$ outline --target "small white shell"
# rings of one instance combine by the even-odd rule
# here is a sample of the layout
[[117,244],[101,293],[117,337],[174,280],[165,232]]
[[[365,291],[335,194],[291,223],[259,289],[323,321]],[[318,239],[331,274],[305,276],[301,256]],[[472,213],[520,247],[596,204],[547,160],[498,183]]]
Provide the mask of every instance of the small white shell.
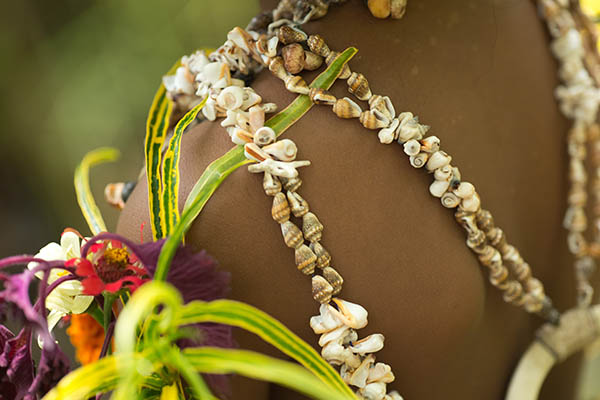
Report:
[[378,362],[370,369],[368,378],[367,379],[367,383],[378,382],[390,383],[394,381],[395,377],[392,371],[390,366],[384,363]]
[[359,388],[364,388],[367,384],[367,380],[369,375],[369,371],[371,367],[375,361],[374,355],[370,355],[364,359],[359,366],[351,375],[349,378],[348,383]]
[[243,87],[243,101],[241,107],[243,110],[247,110],[251,107],[256,105],[262,102],[262,100],[261,96],[256,93],[253,89],[249,87],[245,87],[244,89]]
[[421,168],[426,165],[429,155],[430,154],[422,152],[414,156],[410,156],[410,164],[415,168]]
[[466,198],[473,196],[475,192],[475,188],[471,183],[467,182],[461,182],[457,188],[453,192],[455,195],[463,199]]
[[354,357],[354,355],[349,349],[345,348],[340,344],[335,342],[330,342],[322,348],[321,354],[324,359],[330,363],[334,365],[340,365],[346,363],[346,359],[347,360]]
[[218,62],[213,62],[206,65],[198,76],[201,81],[206,81],[211,84],[216,83],[220,79],[226,76],[227,73],[224,70],[230,71],[228,67],[225,63],[217,61]]
[[398,115],[398,119],[401,121],[397,129],[398,140],[403,143],[411,139],[419,140],[423,138],[424,134],[428,131],[429,127],[418,123],[418,118],[414,116],[409,112],[403,112]]
[[475,193],[470,197],[466,198],[462,200],[461,205],[461,206],[465,211],[472,212],[477,212],[480,207],[480,199],[479,194]]
[[281,161],[293,161],[296,157],[297,151],[297,147],[293,141],[289,139],[284,139],[271,144],[264,147],[263,150],[274,158]]
[[337,298],[331,299],[335,302],[338,307],[337,311],[334,307],[333,312],[345,325],[355,329],[360,329],[366,326],[368,322],[368,314],[367,310],[363,307],[357,304]]
[[227,110],[226,113],[226,118],[221,121],[220,125],[223,127],[235,126],[237,123],[237,119],[238,111],[232,110]]
[[319,309],[320,313],[319,315],[310,318],[310,326],[313,330],[315,334],[320,334],[332,331],[333,330],[344,325],[343,321],[337,315],[332,312],[336,310],[333,307],[327,304],[322,304]]
[[442,196],[447,190],[450,184],[450,182],[446,180],[435,180],[429,187],[430,194],[435,197],[439,198],[443,197]]
[[275,176],[286,178],[294,178],[298,176],[298,172],[296,168],[307,166],[311,164],[311,162],[307,160],[299,161],[286,162],[276,161],[269,158],[257,164],[252,164],[248,166],[248,171],[252,173],[257,173],[268,172]]
[[365,387],[359,390],[360,395],[362,395],[365,400],[383,400],[386,394],[387,386],[384,382],[375,382],[366,385]]
[[237,86],[229,86],[221,91],[217,98],[217,104],[222,107],[228,110],[234,110],[238,109],[242,106],[244,97],[244,89]]
[[256,131],[253,139],[255,144],[259,146],[264,146],[268,145],[276,140],[276,135],[273,129],[267,126],[263,126]]
[[452,158],[446,153],[442,151],[436,151],[438,152],[432,153],[427,162],[426,166],[427,170],[432,171],[450,164]]
[[[254,143],[250,142],[251,143],[245,143],[244,148],[244,154],[247,159],[251,159],[257,161],[261,163],[269,160],[273,161],[261,148]],[[233,139],[233,132],[232,134],[232,141]]]
[[166,89],[169,93],[184,94],[194,94],[195,91],[193,85],[193,77],[185,66],[180,66],[182,67],[177,68],[175,75],[167,76],[163,76],[163,83]]
[[250,51],[248,44],[252,38],[249,34],[239,27],[235,27],[227,34],[227,39],[234,43],[235,45],[244,50],[245,53],[249,53]]
[[408,141],[403,145],[405,153],[410,156],[416,156],[421,150],[421,144],[416,140],[412,139]]
[[210,62],[206,54],[203,50],[199,50],[189,56],[183,56],[181,60],[181,64],[187,66],[192,74],[196,75],[201,72],[206,65]]
[[253,136],[251,133],[239,128],[235,127],[231,131],[230,135],[233,143],[237,144],[238,145],[244,145],[248,143],[252,143],[253,141]]
[[436,136],[430,136],[425,138],[420,141],[422,148],[422,150],[429,153],[433,153],[439,150],[440,148],[440,139]]
[[[392,391],[387,394],[387,397],[391,398],[389,400],[404,400],[402,396],[396,391]],[[385,399],[387,400],[389,399]]]
[[277,105],[274,103],[263,103],[259,106],[266,112],[264,113],[272,113],[277,111]]
[[362,355],[373,353],[380,351],[384,346],[384,335],[380,334],[372,334],[354,343],[349,347],[352,351],[354,353]]
[[381,143],[386,144],[392,143],[396,138],[396,134],[397,135],[395,131],[399,124],[400,123],[398,119],[393,119],[390,125],[386,128],[381,129],[378,134],[378,137]]
[[450,180],[452,177],[452,168],[450,165],[446,165],[442,167],[435,170],[434,174],[434,178],[441,181],[444,180]]
[[260,128],[264,126],[265,116],[265,112],[260,106],[256,105],[249,109],[249,123],[251,128],[253,132],[257,132]]
[[447,208],[453,208],[457,207],[460,203],[461,199],[453,193],[449,192],[447,192],[442,195],[441,199],[440,199],[443,206]]
[[210,121],[214,121],[216,118],[215,102],[211,99],[208,99],[205,104],[201,111],[203,115],[206,119]]
[[275,57],[277,53],[277,46],[279,42],[279,40],[277,36],[276,35],[267,41],[267,51],[266,55],[271,58]]
[[341,344],[343,339],[351,329],[345,326],[341,326],[331,331],[322,334],[319,340],[318,344],[322,347],[331,341],[335,341]]

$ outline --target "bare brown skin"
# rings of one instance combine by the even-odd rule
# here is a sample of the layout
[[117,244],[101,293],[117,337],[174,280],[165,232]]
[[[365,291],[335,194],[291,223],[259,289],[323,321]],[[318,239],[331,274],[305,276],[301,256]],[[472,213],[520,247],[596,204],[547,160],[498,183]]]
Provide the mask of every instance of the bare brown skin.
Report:
[[[491,211],[511,242],[517,246],[561,311],[575,305],[571,264],[561,223],[567,190],[565,138],[569,123],[559,114],[553,95],[558,68],[548,49],[548,38],[532,2],[521,0],[412,0],[402,21],[373,19],[360,1],[352,0],[342,6],[332,6],[326,18],[306,25],[307,33],[319,32],[335,51],[354,45],[360,50],[349,65],[369,78],[374,93],[390,95],[398,111],[412,110],[439,138],[466,180],[475,183],[485,207]],[[381,146],[374,132],[365,130],[356,120],[339,120],[326,106],[316,106],[284,135],[298,143],[300,159],[310,159],[313,165],[301,169],[302,193],[326,227],[322,243],[333,255],[333,264],[346,279],[342,297],[363,304],[369,311],[369,326],[359,333],[384,332],[387,345],[377,358],[392,365],[397,379],[390,387],[398,388],[406,399],[502,399],[513,369],[541,321],[502,301],[500,293],[487,282],[487,275],[465,244],[465,234],[449,211],[427,192],[431,177],[410,166],[399,145]],[[293,252],[283,244],[279,227],[270,217],[271,198],[262,193],[262,178],[241,168],[228,177],[206,206],[187,236],[187,245],[210,252],[233,277],[231,297],[264,309],[316,347],[317,338],[308,327],[308,318],[318,312],[310,293],[310,280],[294,269]],[[184,136],[181,164],[181,204],[206,166],[233,146],[219,123],[202,123]],[[136,240],[141,222],[148,222],[146,182],[141,181],[123,212],[117,231]],[[540,399],[572,399],[579,361],[573,359],[553,369]],[[235,378],[233,399],[294,399],[302,397],[268,384]],[[262,98],[283,108],[294,98],[270,72],[262,72],[253,85]],[[236,332],[241,347],[280,356],[277,352],[248,334]],[[332,91],[339,97],[346,95],[344,82],[337,83]]]

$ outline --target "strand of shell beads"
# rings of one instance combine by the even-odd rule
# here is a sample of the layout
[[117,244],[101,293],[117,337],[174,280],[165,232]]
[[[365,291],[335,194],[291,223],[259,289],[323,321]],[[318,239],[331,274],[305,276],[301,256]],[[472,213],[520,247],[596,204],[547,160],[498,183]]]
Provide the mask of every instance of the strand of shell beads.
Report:
[[[374,95],[365,76],[360,73],[351,71],[346,64],[338,78],[346,80],[348,91],[359,100],[368,102],[369,109],[364,111],[358,104],[348,97],[338,99],[329,92],[322,89],[305,89],[303,94],[307,94],[314,103],[332,106],[333,111],[339,118],[357,118],[366,129],[379,130],[378,136],[381,143],[388,144],[396,141],[403,146],[412,166],[416,168],[424,168],[435,177],[429,188],[431,195],[440,198],[443,207],[457,208],[456,218],[467,231],[467,244],[477,255],[482,265],[490,269],[490,282],[502,291],[504,300],[512,304],[523,307],[527,312],[540,314],[544,318],[556,323],[559,313],[553,308],[550,299],[545,295],[542,283],[533,277],[529,267],[514,246],[507,244],[503,231],[493,225],[489,212],[484,213],[492,223],[484,232],[477,225],[477,216],[482,212],[480,197],[471,183],[462,180],[459,169],[451,165],[452,157],[440,149],[440,140],[435,136],[425,136],[430,127],[419,123],[418,118],[409,112],[403,112],[397,115],[390,98],[386,96]],[[294,45],[305,41],[311,53],[322,57],[328,65],[340,54],[331,50],[320,35],[303,35],[295,28]],[[277,67],[270,67],[271,72],[283,80],[293,72],[300,72],[296,69],[287,70],[286,53],[283,46],[281,60],[274,63]],[[293,28],[281,27],[280,31]],[[507,263],[511,271],[503,263]],[[512,278],[511,273],[517,276]]]
[[[598,73],[599,64],[595,48],[594,34],[590,32],[576,2],[572,4],[566,0],[537,0],[541,16],[546,22],[549,32],[552,36],[551,49],[559,64],[559,76],[562,82],[555,91],[562,114],[574,121],[567,137],[567,149],[569,157],[569,181],[570,185],[567,201],[568,205],[563,223],[568,232],[567,239],[568,248],[575,258],[574,267],[577,285],[577,302],[580,307],[588,307],[592,302],[593,288],[588,280],[596,268],[594,259],[600,256],[600,237],[597,233],[596,240],[590,244],[584,236],[588,223],[586,212],[588,194],[587,187],[588,179],[585,163],[587,150],[586,145],[591,144],[596,171],[593,177],[592,188],[597,205],[600,198],[600,194],[596,190],[599,173],[595,153],[600,133],[600,129],[596,123],[600,101],[600,91],[598,87]],[[593,78],[589,71],[595,73]]]
[[[246,157],[258,162],[247,167],[249,171],[255,173],[263,173],[263,188],[266,194],[273,197],[271,212],[272,218],[279,224],[285,245],[294,249],[296,267],[300,272],[311,277],[313,298],[320,304],[320,314],[311,318],[310,325],[314,332],[321,335],[319,341],[323,358],[333,365],[340,366],[340,373],[344,381],[356,389],[358,397],[371,400],[402,400],[401,396],[396,392],[387,393],[387,384],[393,382],[395,378],[389,365],[376,361],[374,353],[382,349],[384,344],[384,336],[380,334],[373,334],[359,340],[357,330],[366,327],[368,313],[362,306],[336,297],[342,290],[343,278],[331,265],[331,256],[321,243],[323,226],[306,201],[298,192],[302,182],[298,175],[297,167],[306,165],[309,163],[294,161],[297,153],[297,148],[293,141],[286,139],[276,141],[274,131],[268,127],[262,127],[254,134],[255,140],[244,147]],[[301,228],[291,220],[291,216],[302,219]],[[261,132],[269,132],[270,141],[263,141]]]

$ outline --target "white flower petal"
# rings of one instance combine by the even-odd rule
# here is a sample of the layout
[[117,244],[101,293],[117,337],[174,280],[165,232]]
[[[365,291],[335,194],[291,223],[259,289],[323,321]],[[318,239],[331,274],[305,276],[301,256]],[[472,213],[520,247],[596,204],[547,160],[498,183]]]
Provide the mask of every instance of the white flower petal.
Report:
[[80,241],[78,236],[73,232],[68,231],[63,233],[61,237],[60,244],[66,256],[66,259],[68,259],[80,257]]
[[[63,316],[67,314],[56,311],[51,311],[47,317],[48,329],[51,333],[53,329]],[[37,340],[40,348],[44,347],[43,346],[43,341],[39,335],[38,336]]]
[[94,298],[93,296],[81,295],[77,296],[76,296],[74,300],[72,305],[71,312],[75,314],[80,314],[86,311],[89,306],[93,300]]

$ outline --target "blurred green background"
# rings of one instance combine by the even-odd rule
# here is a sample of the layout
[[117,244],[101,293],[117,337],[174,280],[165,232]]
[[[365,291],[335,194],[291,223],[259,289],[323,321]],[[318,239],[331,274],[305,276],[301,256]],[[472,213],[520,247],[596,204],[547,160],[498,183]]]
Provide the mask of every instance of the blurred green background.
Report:
[[103,165],[94,169],[91,176],[92,188],[109,228],[115,228],[118,212],[102,201],[104,185],[109,182],[135,179],[143,164],[143,141],[147,111],[162,76],[179,57],[201,46],[217,46],[225,41],[226,33],[235,25],[245,26],[258,11],[258,0],[183,1],[79,0],[48,1],[44,0],[21,0],[14,2],[5,2],[0,16],[1,70],[0,89],[1,95],[0,118],[3,123],[0,139],[0,179],[4,186],[0,190],[0,256],[22,253],[34,253],[46,243],[57,240],[65,226],[79,229],[85,235],[89,234],[76,202],[72,180],[74,168],[87,151],[102,146],[111,146],[122,150],[121,158],[117,163]]

